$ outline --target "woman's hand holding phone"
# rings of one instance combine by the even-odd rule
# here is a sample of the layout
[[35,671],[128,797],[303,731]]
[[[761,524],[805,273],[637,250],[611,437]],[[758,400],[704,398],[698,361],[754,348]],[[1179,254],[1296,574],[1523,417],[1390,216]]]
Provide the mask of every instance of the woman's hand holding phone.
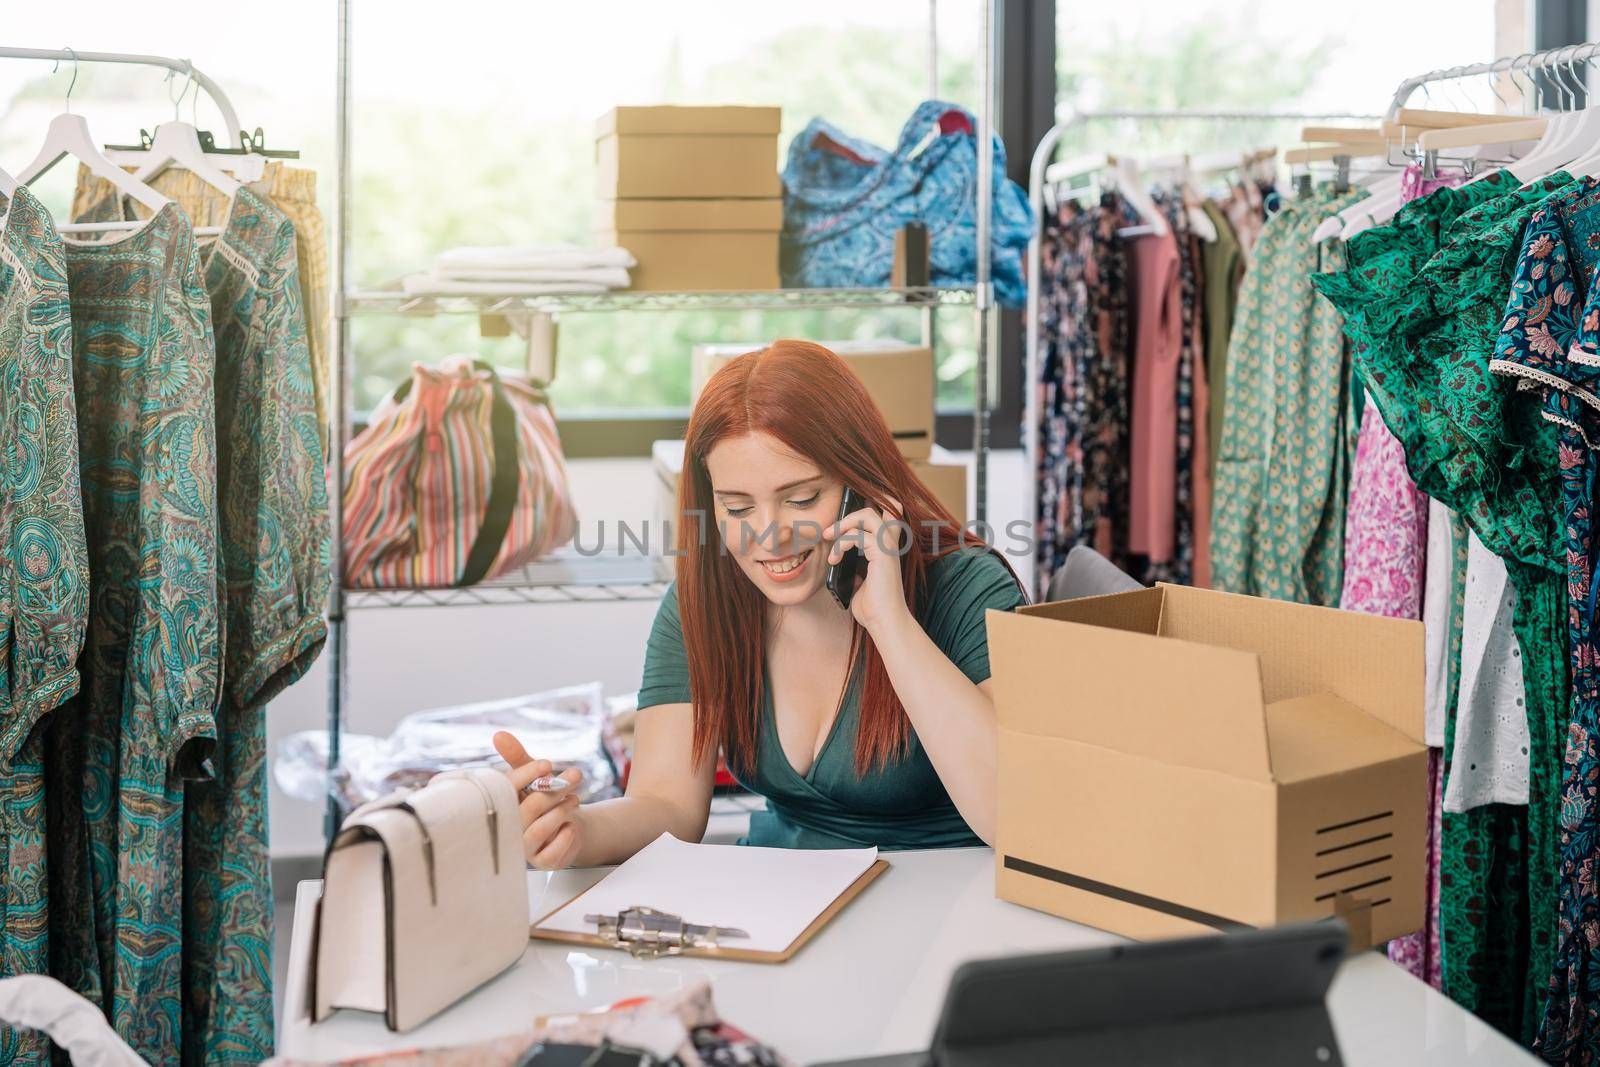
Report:
[[886,501],[891,511],[889,519],[870,506],[850,512],[823,531],[823,539],[829,550],[828,564],[835,564],[852,548],[861,550],[865,565],[848,607],[855,620],[870,632],[887,622],[909,614],[904,595],[900,565],[906,531],[903,523],[894,520],[899,509],[898,502]]
[[577,817],[579,803],[576,788],[583,776],[578,768],[570,768],[553,780],[569,783],[565,788],[534,787],[535,781],[552,775],[553,767],[549,760],[531,758],[519,740],[510,733],[502,731],[494,735],[493,742],[498,753],[511,766],[507,776],[518,791],[524,828],[523,837],[525,856],[530,864],[539,870],[558,870],[569,866],[578,853],[582,838],[581,824]]

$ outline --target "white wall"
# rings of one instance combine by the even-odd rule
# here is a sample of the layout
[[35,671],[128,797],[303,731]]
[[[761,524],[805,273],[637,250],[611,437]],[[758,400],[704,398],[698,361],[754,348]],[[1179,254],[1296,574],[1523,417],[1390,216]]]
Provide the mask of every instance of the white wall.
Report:
[[[348,638],[349,692],[345,730],[384,736],[402,716],[420,709],[513,695],[598,680],[609,697],[637,689],[646,639],[655,608],[653,601],[599,604],[369,609],[352,612]],[[576,504],[590,545],[595,521],[638,523],[650,516],[655,500],[655,479],[648,460],[578,460],[570,463]],[[275,756],[280,740],[291,733],[325,726],[328,685],[327,655],[270,706],[268,717],[269,751]],[[321,807],[283,794],[273,782],[270,795],[271,849],[275,856],[321,853]],[[1027,516],[1025,470],[1020,451],[991,453],[989,514],[1003,545],[1005,523]],[[1011,557],[1012,564],[1028,581],[1032,560]]]

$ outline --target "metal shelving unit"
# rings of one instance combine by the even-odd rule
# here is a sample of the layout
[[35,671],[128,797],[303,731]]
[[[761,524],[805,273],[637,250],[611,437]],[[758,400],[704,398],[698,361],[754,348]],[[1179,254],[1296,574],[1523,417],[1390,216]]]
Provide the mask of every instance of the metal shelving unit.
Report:
[[[990,145],[994,107],[994,0],[980,0],[980,99],[976,117],[976,139],[979,145],[976,181],[976,265],[974,287],[770,290],[682,293],[618,291],[576,294],[425,296],[394,290],[356,290],[351,275],[350,60],[352,0],[339,0],[335,137],[336,181],[333,254],[335,337],[333,356],[333,403],[330,407],[330,453],[341,458],[350,436],[353,375],[352,319],[360,315],[393,314],[423,316],[712,310],[776,312],[811,309],[914,309],[921,315],[922,344],[935,347],[935,314],[942,309],[969,307],[976,315],[973,441],[975,475],[974,518],[983,522],[987,512],[988,416],[992,353],[989,336],[994,324],[990,255],[993,167]],[[586,556],[569,547],[518,571],[466,588],[385,590],[348,589],[343,566],[343,498],[347,476],[341,462],[330,463],[330,518],[332,526],[332,589],[328,611],[329,639],[328,755],[330,772],[339,766],[339,739],[348,692],[348,610],[365,608],[594,603],[657,599],[665,591],[667,576],[659,558],[642,554],[618,555],[612,545],[599,555]],[[929,0],[928,92],[937,92],[937,0]],[[331,799],[325,829],[330,839],[337,828],[338,812]]]
[[396,290],[369,290],[350,293],[345,305],[350,314],[410,314],[428,316],[450,314],[571,313],[718,310],[752,310],[774,312],[817,309],[888,309],[942,307],[973,305],[975,293],[972,288],[925,287],[917,288],[752,290],[730,291],[656,292],[617,290],[601,293],[560,293],[519,296],[454,296],[409,294]]
[[614,544],[605,544],[598,552],[590,553],[568,546],[515,571],[468,587],[428,589],[346,589],[345,600],[348,608],[384,607],[393,608],[613,602],[660,599],[670,578],[670,561],[658,556],[641,553],[618,554]]

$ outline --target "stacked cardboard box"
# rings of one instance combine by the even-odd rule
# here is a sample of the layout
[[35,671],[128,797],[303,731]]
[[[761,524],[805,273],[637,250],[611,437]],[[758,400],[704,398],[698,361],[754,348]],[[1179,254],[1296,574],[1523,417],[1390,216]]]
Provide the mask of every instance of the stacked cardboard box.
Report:
[[639,263],[632,271],[633,289],[675,291],[778,288],[778,236],[782,226],[782,190],[777,168],[780,109],[769,107],[662,107],[618,107],[601,118],[596,129],[596,193],[601,202],[594,226],[597,244],[624,247]]

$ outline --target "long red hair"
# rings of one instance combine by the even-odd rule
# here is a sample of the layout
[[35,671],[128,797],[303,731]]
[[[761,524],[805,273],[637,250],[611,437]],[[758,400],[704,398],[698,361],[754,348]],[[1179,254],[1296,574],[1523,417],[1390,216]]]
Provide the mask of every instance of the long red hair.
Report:
[[[959,524],[919,480],[899,452],[883,417],[861,382],[840,357],[817,343],[782,339],[764,349],[733,358],[710,378],[693,410],[686,433],[686,451],[679,493],[677,593],[694,703],[694,754],[697,761],[712,757],[721,745],[734,769],[747,770],[755,764],[764,696],[765,597],[742,573],[715,533],[714,497],[705,459],[719,442],[754,432],[769,434],[883,511],[891,499],[899,502],[911,543],[899,561],[908,607],[920,616],[931,560],[965,545],[982,545],[981,539],[962,531]],[[911,726],[880,656],[862,628],[855,627],[847,687],[859,676],[861,684],[859,731],[855,743],[855,766],[863,774],[906,750]],[[703,526],[687,517],[704,515]]]

